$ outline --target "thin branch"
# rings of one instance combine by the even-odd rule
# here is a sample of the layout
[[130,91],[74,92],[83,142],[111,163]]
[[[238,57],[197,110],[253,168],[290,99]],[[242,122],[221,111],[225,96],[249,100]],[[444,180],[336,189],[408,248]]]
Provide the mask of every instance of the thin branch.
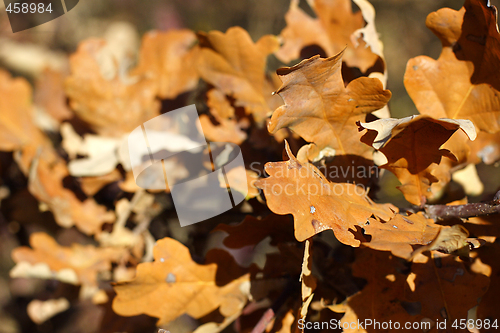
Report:
[[459,205],[425,205],[424,209],[429,218],[437,219],[456,218],[466,218],[500,213],[500,190],[495,195],[493,201],[486,203],[474,203]]

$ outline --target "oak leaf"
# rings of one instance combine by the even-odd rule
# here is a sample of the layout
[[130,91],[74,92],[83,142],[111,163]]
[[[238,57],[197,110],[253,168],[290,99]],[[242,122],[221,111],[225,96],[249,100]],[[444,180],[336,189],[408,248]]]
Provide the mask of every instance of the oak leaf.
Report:
[[5,151],[20,151],[23,153],[16,159],[22,171],[27,174],[31,162],[40,147],[47,147],[46,155],[53,155],[53,151],[50,147],[50,143],[41,131],[36,126],[34,120],[35,116],[34,107],[32,104],[32,90],[27,80],[23,78],[12,78],[10,74],[4,70],[0,70],[0,150]]
[[271,111],[270,106],[276,98],[271,95],[274,88],[272,84],[266,77],[265,71],[267,56],[277,50],[279,44],[277,38],[271,35],[262,36],[255,44],[246,31],[238,27],[229,28],[226,33],[212,31],[206,34],[199,34],[200,43],[201,47],[197,64],[200,76],[207,82],[213,85],[225,94],[235,99],[234,105],[244,107],[248,114],[252,114],[257,123],[261,123]]
[[365,321],[365,319],[375,319],[381,322],[390,322],[388,321],[403,323],[409,321],[414,321],[411,315],[406,311],[402,305],[402,296],[404,298],[405,276],[402,272],[403,268],[401,261],[385,252],[362,249],[356,249],[356,259],[352,266],[352,274],[356,277],[365,279],[367,282],[363,289],[355,294],[349,297],[342,303],[328,306],[329,309],[338,313],[345,313],[341,320],[341,324],[345,324],[346,329],[342,330],[347,333],[363,333],[370,332],[373,327],[365,326],[351,326],[350,323],[360,321]]
[[198,75],[195,64],[198,48],[196,34],[190,30],[184,29],[182,30],[173,30],[165,32],[157,31],[151,31],[144,35],[141,46],[138,66],[133,70],[132,75],[153,79],[158,85],[158,96],[163,99],[174,99],[181,93],[194,89],[198,83]]
[[[376,318],[377,322],[420,322],[430,320],[435,323],[446,320],[453,323],[455,319],[466,318],[469,310],[478,304],[480,299],[488,289],[489,280],[486,276],[469,272],[463,263],[458,261],[455,256],[445,255],[436,259],[421,255],[417,256],[411,267],[411,273],[402,273],[406,270],[396,258],[386,253],[364,249],[356,249],[357,256],[352,268],[353,275],[367,280],[366,286],[358,293],[346,299],[346,313],[342,321],[347,322]],[[347,332],[358,332],[355,330],[347,330]],[[461,292],[456,292],[457,288],[461,288]]]
[[53,163],[43,157],[43,155],[33,161],[29,175],[29,180],[28,187],[31,193],[39,200],[45,203],[52,212],[57,223],[63,227],[68,228],[74,225],[81,231],[89,235],[101,232],[103,224],[113,222],[115,219],[113,212],[108,212],[106,208],[98,204],[91,198],[87,198],[83,202],[70,190],[64,187],[63,180],[70,175],[65,163],[60,160]]
[[[69,247],[60,246],[52,237],[44,233],[35,233],[30,236],[30,242],[31,248],[27,247],[19,247],[14,249],[11,254],[12,258],[16,262],[16,266],[11,270],[11,277],[30,277],[53,278],[60,280],[64,282],[83,286],[98,291],[98,274],[111,271],[111,263],[115,263],[128,258],[128,251],[122,248],[97,248],[92,245],[83,245],[76,243]],[[47,266],[53,276],[47,276],[43,274],[37,274],[37,272],[44,272],[40,265]]]
[[368,129],[367,133],[363,136],[362,141],[381,151],[387,159],[387,163],[381,166],[395,174],[402,184],[399,188],[409,202],[418,205],[425,203],[425,198],[431,197],[430,185],[439,180],[437,176],[450,178],[450,174],[433,174],[433,169],[440,163],[443,156],[456,160],[455,156],[449,151],[440,147],[452,136],[452,134],[460,128],[473,141],[476,136],[475,128],[469,120],[436,119],[421,115],[397,119],[390,118],[377,120],[369,123],[360,123],[361,128]]
[[[404,81],[406,89],[420,112],[437,118],[470,119],[478,129],[478,142],[468,143],[464,136],[454,135],[446,145],[455,148],[462,147],[462,152],[453,151],[459,161],[448,166],[442,166],[448,169],[467,162],[477,163],[480,157],[487,163],[493,163],[499,156],[495,153],[496,135],[500,129],[500,123],[498,115],[500,108],[500,98],[498,80],[496,76],[497,64],[493,59],[500,53],[498,33],[496,26],[496,9],[487,6],[484,0],[467,0],[463,8],[458,11],[447,8],[440,9],[427,17],[426,24],[441,40],[443,47],[440,57],[436,60],[423,56],[411,59],[408,63]],[[468,146],[472,148],[470,159]]]
[[67,76],[65,72],[53,70],[54,69],[46,68],[36,82],[33,99],[35,104],[43,108],[45,112],[58,122],[71,118],[73,114],[69,108],[66,101],[66,97],[64,89],[64,83]]
[[360,242],[355,236],[356,226],[361,226],[372,215],[383,220],[389,220],[397,210],[394,206],[387,204],[377,204],[368,198],[364,189],[353,184],[345,183],[330,183],[314,165],[307,163],[301,163],[293,156],[287,142],[285,149],[290,160],[284,162],[266,163],[265,170],[271,176],[257,181],[256,186],[264,190],[268,206],[275,214],[293,214],[295,225],[295,236],[298,241],[303,241],[324,230],[331,229],[339,241],[345,244],[353,246],[359,246]]
[[[298,7],[299,0],[292,0],[285,18],[287,25],[280,34],[285,43],[276,54],[279,59],[286,63],[299,58],[301,50],[305,47],[316,45],[322,48],[328,57],[333,56],[339,52],[347,45],[345,60],[349,67],[358,67],[363,73],[373,66],[381,53],[381,44],[376,35],[373,21],[374,13],[373,7],[366,1],[354,1],[360,4],[361,11],[353,13],[351,0],[313,0],[307,1],[318,17],[313,19]],[[364,15],[368,17],[368,24],[365,28]],[[360,35],[369,39],[367,43]]]
[[[477,309],[477,318],[482,319],[493,318],[498,318],[500,311],[498,304],[498,296],[500,292],[500,267],[498,259],[500,255],[500,246],[498,242],[494,242],[493,244],[477,249],[477,257],[474,264],[471,266],[471,270],[476,273],[481,273],[490,277],[490,284],[487,292],[482,297]],[[492,222],[496,225],[498,225],[498,220],[494,221],[491,217]],[[483,266],[481,272],[478,272],[478,266]]]
[[249,126],[249,123],[247,119],[242,119],[239,123],[235,118],[235,111],[226,97],[224,93],[217,89],[211,89],[207,94],[207,104],[211,114],[219,125],[214,125],[208,115],[200,115],[200,122],[204,134],[209,141],[216,142],[230,142],[238,145],[247,139],[247,134],[242,129]]
[[425,56],[410,59],[407,65],[404,82],[407,90],[420,113],[436,118],[465,119],[471,120],[478,129],[490,133],[494,133],[500,130],[500,93],[488,84],[474,85],[470,81],[473,69],[473,65],[469,62],[457,60],[451,48],[444,47],[438,61]]
[[345,88],[341,73],[341,63],[344,52],[342,51],[336,55],[327,59],[323,59],[318,56],[305,60],[295,66],[279,69],[277,73],[284,83],[277,92],[283,99],[285,103],[273,113],[268,129],[272,133],[286,127],[298,134],[306,141],[314,143],[315,147],[308,152],[308,157],[312,160],[322,150],[327,147],[335,149],[337,155],[353,154],[371,158],[372,149],[363,145],[358,138],[356,121],[364,121],[366,114],[384,107],[391,97],[390,91],[384,89],[379,79],[362,77],[351,81]]
[[433,220],[425,218],[421,213],[405,216],[398,214],[388,221],[384,222],[377,221],[376,219],[370,219],[363,227],[365,234],[372,236],[370,241],[362,244],[368,247],[378,250],[385,251],[390,251],[393,255],[407,259],[410,259],[413,251],[412,245],[426,245],[432,242],[438,235],[441,229],[446,227],[435,225]]
[[412,253],[412,258],[425,251],[431,251],[436,250],[447,254],[455,252],[457,254],[465,256],[468,256],[469,252],[469,244],[467,241],[467,237],[469,236],[469,232],[462,226],[457,224],[450,227],[442,227],[439,232],[435,239],[427,245],[421,247]]
[[[430,257],[421,254],[414,258],[411,271],[407,278],[407,284],[404,293],[407,302],[415,303],[419,302],[421,305],[421,310],[419,316],[415,319],[428,318],[434,321],[447,319],[452,322],[456,319],[463,318],[467,318],[468,311],[480,303],[479,301],[486,292],[489,285],[489,278],[481,274],[476,274],[468,270],[463,263],[457,257],[450,255],[438,255]],[[461,292],[457,292],[457,288],[460,288]]]
[[239,311],[239,307],[246,303],[249,285],[249,275],[244,275],[221,287],[216,284],[215,277],[218,268],[216,264],[200,265],[192,260],[188,249],[176,240],[169,238],[165,238],[158,241],[154,249],[154,262],[138,264],[136,277],[133,281],[116,284],[114,288],[117,294],[113,302],[113,310],[123,316],[134,316],[142,313],[159,318],[157,325],[166,324],[183,314],[187,314],[195,318],[199,318],[219,308],[222,315],[227,317]]
[[[100,39],[89,39],[80,43],[76,52],[70,56],[71,75],[66,80],[65,88],[66,94],[69,99],[72,110],[83,120],[90,124],[93,129],[99,134],[108,136],[119,137],[130,132],[139,125],[159,114],[160,105],[156,98],[158,88],[156,82],[152,79],[141,77],[132,77],[128,76],[122,64],[116,64],[111,68],[101,68],[101,63],[105,64],[109,57],[114,56],[107,53],[105,48],[106,42]],[[109,62],[114,63],[112,58]]]
[[493,6],[489,6],[489,1],[483,0],[466,0],[462,8],[458,12],[449,8],[444,8],[430,14],[427,19],[426,24],[442,41],[444,46],[451,46],[458,60],[464,60],[473,64],[474,71],[470,79],[471,84],[477,84],[486,83],[492,86],[497,90],[500,90],[500,81],[495,73],[500,70],[499,62],[500,60],[500,36],[497,25],[497,9]]

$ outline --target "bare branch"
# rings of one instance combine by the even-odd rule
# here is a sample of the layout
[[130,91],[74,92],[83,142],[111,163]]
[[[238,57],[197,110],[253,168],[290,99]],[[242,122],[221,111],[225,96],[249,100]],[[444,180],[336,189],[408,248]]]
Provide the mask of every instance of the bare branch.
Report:
[[500,190],[495,195],[493,201],[485,203],[474,203],[459,205],[425,205],[424,209],[426,213],[429,217],[434,219],[459,218],[466,218],[478,216],[483,216],[487,215],[500,213]]

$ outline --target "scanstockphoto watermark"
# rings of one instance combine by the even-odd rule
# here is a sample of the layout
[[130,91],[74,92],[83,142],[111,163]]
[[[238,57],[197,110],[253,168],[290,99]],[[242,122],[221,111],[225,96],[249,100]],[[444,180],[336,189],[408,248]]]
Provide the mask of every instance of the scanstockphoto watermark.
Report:
[[431,328],[435,326],[439,329],[446,329],[447,321],[441,321],[433,322],[425,320],[412,322],[395,322],[391,320],[387,321],[378,321],[374,319],[357,320],[352,322],[344,321],[337,319],[331,319],[330,321],[318,322],[311,322],[301,319],[298,322],[298,327],[301,331],[305,329],[310,330],[314,329],[317,330],[333,329],[354,330],[368,329],[377,330],[420,330],[424,332],[431,330]]

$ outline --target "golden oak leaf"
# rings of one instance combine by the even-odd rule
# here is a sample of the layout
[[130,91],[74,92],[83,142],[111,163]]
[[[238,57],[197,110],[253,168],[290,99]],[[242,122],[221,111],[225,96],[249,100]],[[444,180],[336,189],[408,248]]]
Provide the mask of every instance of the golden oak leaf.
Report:
[[446,319],[451,323],[456,319],[467,318],[468,311],[480,303],[479,301],[486,292],[489,285],[489,279],[486,275],[471,273],[458,258],[451,255],[438,255],[430,257],[421,254],[414,258],[411,271],[407,278],[407,285],[404,291],[405,301],[412,303],[420,303],[421,309],[416,321],[426,318],[441,322]]
[[39,79],[37,80],[35,88],[35,93],[33,98],[36,105],[42,107],[44,111],[54,119],[59,122],[73,117],[73,114],[69,108],[66,101],[66,96],[64,90],[64,83],[67,76],[66,73],[48,68],[43,71],[43,72]]
[[247,137],[246,133],[241,128],[248,127],[249,123],[246,123],[246,119],[242,119],[239,123],[235,118],[235,111],[226,97],[224,93],[217,89],[212,89],[207,92],[207,105],[209,108],[211,114],[219,125],[213,124],[208,115],[200,115],[200,122],[204,134],[209,141],[216,142],[231,142],[238,145],[245,141]]
[[453,10],[449,8],[444,8],[430,14],[427,19],[426,24],[441,40],[444,47],[452,47],[457,59],[472,62],[473,66],[473,73],[469,81],[474,84],[486,83],[493,86],[496,90],[500,90],[500,80],[496,74],[500,69],[500,36],[497,25],[497,9],[493,6],[489,6],[489,1],[483,0],[466,0],[463,7],[458,11]]
[[289,158],[287,162],[266,163],[265,170],[271,176],[257,181],[256,186],[264,190],[268,206],[275,214],[293,214],[295,225],[295,236],[297,240],[303,241],[324,230],[331,229],[339,241],[345,244],[353,246],[359,246],[360,242],[354,235],[357,226],[361,227],[371,215],[386,221],[392,217],[397,209],[393,206],[388,204],[377,204],[368,198],[364,189],[353,184],[345,183],[330,183],[314,165],[307,163],[301,163],[293,156],[287,142],[285,148]]
[[[299,58],[301,50],[306,47],[316,45],[322,48],[328,57],[335,55],[347,46],[345,61],[349,67],[358,67],[363,73],[374,65],[380,55],[382,57],[381,44],[376,33],[374,23],[374,9],[367,1],[360,0],[354,1],[360,4],[361,11],[353,13],[351,0],[312,0],[308,2],[318,17],[313,19],[298,7],[299,0],[292,0],[285,18],[287,25],[280,34],[285,43],[276,54],[279,59],[286,63]],[[367,20],[368,24],[365,28],[365,21],[363,16],[371,17]],[[364,35],[364,40],[360,35]]]
[[28,187],[31,193],[39,200],[45,203],[52,212],[57,223],[63,227],[68,228],[74,225],[81,231],[88,235],[99,233],[102,229],[102,224],[107,223],[114,222],[115,216],[113,212],[107,211],[106,207],[100,205],[91,198],[87,198],[83,202],[70,190],[64,187],[63,181],[69,174],[66,164],[61,160],[51,164],[43,155],[34,160],[30,170]]
[[247,302],[247,291],[250,287],[248,274],[242,276],[223,286],[219,287],[216,283],[217,264],[199,265],[192,260],[188,249],[176,240],[169,238],[165,238],[158,241],[153,249],[155,262],[138,264],[136,277],[133,281],[116,284],[114,288],[117,294],[113,302],[113,310],[123,316],[130,316],[145,314],[159,318],[158,326],[167,323],[184,314],[199,318],[215,310],[220,307],[221,314],[227,317],[238,311]]
[[427,245],[421,247],[414,251],[412,258],[423,252],[436,250],[447,254],[454,253],[459,255],[468,256],[470,247],[467,237],[469,236],[469,232],[462,225],[456,224],[451,227],[447,226],[441,228],[438,233],[434,240]]
[[185,29],[181,30],[173,30],[165,32],[155,31],[148,32],[143,38],[139,58],[139,65],[133,70],[133,74],[152,79],[158,83],[158,96],[163,99],[173,99],[183,92],[194,89],[198,83],[198,74],[195,66],[198,47],[194,45],[198,42],[195,33],[190,30]]
[[[481,248],[477,249],[478,256],[475,261],[475,263],[471,266],[471,270],[476,273],[480,273],[490,276],[490,284],[487,293],[482,297],[477,310],[477,318],[484,320],[488,318],[498,318],[500,314],[500,309],[498,306],[498,296],[500,293],[500,263],[498,259],[500,255],[500,245],[497,241],[492,244]],[[478,272],[478,266],[483,266],[481,272]],[[498,226],[498,220],[493,222]]]
[[493,53],[499,54],[498,35],[496,28],[496,10],[492,7],[487,7],[484,1],[468,0],[459,12],[448,8],[441,9],[427,16],[426,24],[441,40],[443,47],[440,57],[436,60],[423,56],[413,58],[408,62],[404,80],[405,86],[420,113],[438,118],[463,119],[470,119],[479,131],[477,143],[469,143],[463,135],[454,135],[444,147],[453,152],[459,160],[455,163],[448,161],[440,169],[448,169],[467,162],[471,146],[472,152],[469,162],[478,163],[481,158],[487,163],[492,163],[498,159],[498,153],[495,153],[497,142],[496,134],[500,129],[500,95],[498,88],[496,71],[498,70],[496,62],[492,60]]
[[399,259],[386,252],[360,248],[355,250],[356,258],[352,266],[352,273],[355,277],[364,278],[367,282],[363,289],[357,293],[347,298],[343,303],[326,307],[331,310],[339,313],[344,312],[341,322],[345,328],[342,332],[351,333],[364,333],[373,331],[373,326],[362,325],[349,325],[361,321],[365,322],[366,319],[376,319],[377,322],[394,322],[402,323],[414,321],[412,316],[406,311],[401,302],[404,295],[405,280],[404,267]]
[[45,152],[47,157],[54,155],[50,143],[44,135],[36,126],[34,122],[35,115],[34,108],[32,104],[32,90],[28,82],[23,78],[13,78],[6,72],[0,69],[0,150],[5,151],[16,151],[20,149],[21,153],[16,159],[22,171],[27,174],[31,162],[40,147],[47,148]]
[[450,228],[434,224],[434,220],[425,218],[421,213],[405,216],[398,214],[388,221],[381,222],[371,218],[363,227],[365,233],[371,236],[370,241],[362,244],[368,247],[378,250],[386,251],[390,251],[393,255],[407,259],[411,257],[413,250],[412,245],[426,245],[432,242],[438,235],[442,228]]
[[278,74],[284,83],[277,92],[283,99],[285,103],[273,113],[268,129],[272,134],[286,126],[306,140],[317,145],[307,153],[310,160],[318,155],[320,151],[327,147],[335,149],[337,155],[351,154],[371,158],[372,149],[364,146],[359,140],[356,122],[364,120],[366,115],[385,106],[391,97],[390,91],[384,89],[379,79],[362,77],[352,81],[345,88],[341,73],[342,52],[330,58],[322,59],[317,56],[303,61],[295,66],[279,69]]
[[[386,252],[381,252],[365,249],[356,249],[356,260],[352,268],[353,275],[367,280],[366,286],[358,293],[347,298],[347,311],[342,321],[351,322],[357,319],[366,323],[366,319],[373,320],[371,326],[364,326],[369,331],[374,331],[373,318],[382,323],[399,323],[402,329],[405,322],[420,322],[420,328],[435,329],[438,322],[442,324],[446,319],[448,328],[455,319],[467,318],[469,309],[475,307],[488,288],[489,280],[486,276],[469,272],[465,265],[450,255],[443,256],[435,259],[419,255],[412,264],[410,275],[402,273],[405,269],[399,260]],[[346,332],[358,332],[355,330],[346,330]],[[422,326],[428,322],[428,327]],[[459,287],[461,292],[456,292]]]
[[34,116],[33,107],[31,103],[32,97],[32,90],[28,82],[23,78],[12,78],[8,72],[0,70],[0,123],[2,126],[0,133],[0,150],[9,151],[19,149],[23,146],[33,141],[33,135],[37,135],[39,131],[34,125],[32,120]]
[[483,132],[479,132],[477,137],[475,141],[469,144],[470,148],[470,152],[469,159],[470,162],[476,164],[480,163],[481,161],[488,165],[494,163],[500,159],[500,132],[493,134]]
[[[438,180],[438,176],[445,178],[446,174],[439,173],[433,174],[434,168],[440,163],[443,156],[456,160],[455,156],[447,150],[440,147],[460,128],[472,141],[477,136],[473,125],[469,120],[435,119],[428,116],[421,115],[397,119],[390,118],[377,120],[369,123],[359,123],[362,128],[368,129],[367,133],[363,136],[362,141],[381,151],[387,157],[387,163],[380,167],[390,170],[395,174],[402,184],[399,188],[409,202],[418,205],[425,203],[425,198],[431,197],[430,185]],[[372,132],[378,133],[375,138]]]
[[[30,242],[31,248],[27,247],[19,247],[14,249],[11,254],[12,258],[17,264],[11,271],[11,277],[30,277],[55,278],[64,282],[91,287],[98,287],[98,273],[107,272],[111,270],[111,263],[115,263],[126,259],[129,255],[127,250],[123,248],[97,248],[92,245],[83,245],[76,243],[69,247],[60,246],[51,236],[41,233],[35,233],[30,236]],[[39,264],[47,265],[53,276],[46,276],[37,273],[37,267],[43,267]],[[38,268],[39,273],[43,271]]]
[[500,93],[488,84],[473,85],[470,80],[474,66],[469,62],[457,60],[451,48],[444,47],[438,61],[425,56],[421,56],[411,59],[407,65],[404,82],[407,90],[420,113],[437,118],[462,119],[470,119],[478,129],[490,133],[494,133],[500,130]]
[[207,82],[213,85],[225,94],[235,99],[234,105],[244,107],[248,114],[252,114],[257,123],[261,123],[271,111],[270,106],[275,98],[271,94],[274,89],[271,83],[267,80],[265,71],[267,56],[275,51],[279,45],[277,38],[271,35],[262,36],[255,44],[244,29],[237,27],[229,28],[226,33],[215,31],[199,35],[201,47],[197,63],[200,76]]
[[[159,114],[160,103],[156,100],[157,88],[157,82],[151,78],[137,77],[129,77],[124,71],[123,64],[116,64],[113,59],[107,59],[113,55],[106,53],[105,40],[95,39],[89,39],[80,43],[76,52],[70,56],[71,75],[66,80],[65,90],[70,102],[70,106],[81,119],[89,123],[96,132],[102,135],[119,137],[130,132],[139,125]],[[115,65],[109,66],[110,63]]]

